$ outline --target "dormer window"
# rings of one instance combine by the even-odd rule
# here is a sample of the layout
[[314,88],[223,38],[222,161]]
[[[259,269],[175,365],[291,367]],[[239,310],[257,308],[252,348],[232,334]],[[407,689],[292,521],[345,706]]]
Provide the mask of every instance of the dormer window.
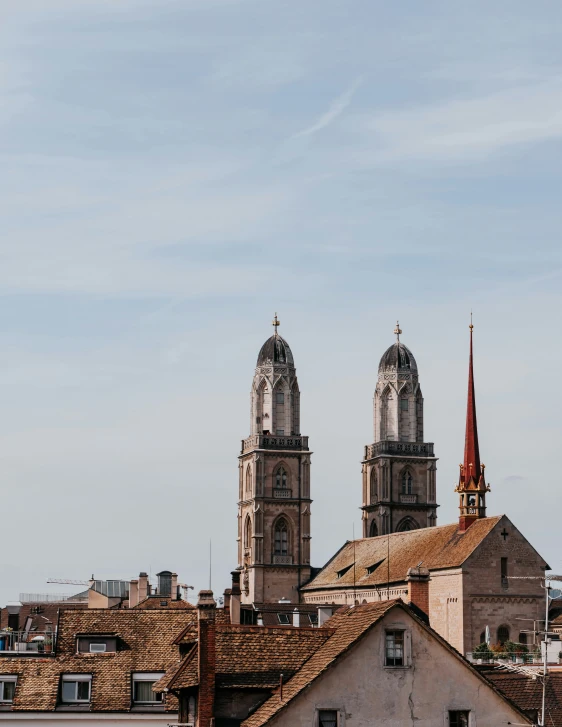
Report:
[[13,702],[17,680],[17,675],[0,675],[0,704],[9,704]]
[[337,575],[336,573],[338,579],[342,578],[352,567],[354,565],[353,563],[349,565],[338,571],[337,570]]
[[77,636],[77,652],[82,654],[85,653],[97,654],[110,653],[115,653],[117,650],[117,636],[114,634],[86,634]]
[[162,693],[155,693],[152,686],[163,676],[165,672],[137,672],[132,675],[133,685],[133,701],[134,705],[156,706],[162,703],[163,696]]
[[90,703],[91,691],[91,684],[92,676],[89,674],[62,674],[61,693],[61,700],[63,704],[86,703]]

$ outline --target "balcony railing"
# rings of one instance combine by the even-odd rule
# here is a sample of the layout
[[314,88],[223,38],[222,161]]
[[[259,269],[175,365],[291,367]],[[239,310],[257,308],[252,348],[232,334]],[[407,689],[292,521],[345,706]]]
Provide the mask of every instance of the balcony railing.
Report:
[[371,459],[377,456],[384,455],[404,456],[413,457],[434,457],[434,443],[418,443],[394,441],[381,441],[365,447],[365,459]]
[[293,497],[292,496],[292,490],[287,488],[276,488],[278,489],[273,489],[273,497],[275,498],[279,498],[284,499]]
[[273,564],[278,565],[292,565],[292,556],[290,555],[274,555],[273,558]]
[[417,494],[400,494],[400,503],[405,504],[416,504],[418,498]]
[[265,435],[261,435],[252,435],[242,441],[242,453],[255,449],[259,449],[308,450],[308,436],[283,436]]
[[50,631],[13,631],[5,630],[0,632],[0,655],[28,655],[32,656],[53,653],[56,645],[56,632]]

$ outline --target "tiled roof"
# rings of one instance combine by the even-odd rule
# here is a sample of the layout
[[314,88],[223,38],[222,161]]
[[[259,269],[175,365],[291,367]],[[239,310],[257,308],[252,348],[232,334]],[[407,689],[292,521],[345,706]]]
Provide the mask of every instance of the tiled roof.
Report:
[[296,609],[300,615],[300,626],[311,626],[316,625],[317,621],[312,622],[309,615],[317,615],[318,606],[314,604],[274,603],[265,604],[256,603],[245,609],[260,612],[264,626],[276,626],[283,625],[279,619],[279,614],[285,614],[289,619],[289,624],[284,625],[293,626],[293,615]]
[[[60,602],[34,603],[23,603],[19,611],[18,618],[18,629],[23,631],[28,616],[32,617],[32,630],[44,631],[46,627],[50,623],[54,629],[57,623],[59,610],[66,609],[87,609],[87,601],[83,603],[79,603],[67,601]],[[8,611],[6,607],[0,610],[0,628],[4,628],[8,626]],[[41,613],[33,613],[39,609]]]
[[[336,588],[363,587],[405,581],[408,569],[416,566],[422,561],[424,566],[430,570],[436,570],[460,566],[499,522],[503,516],[496,516],[477,520],[464,532],[459,532],[458,523],[404,532],[347,542],[336,554],[313,580],[301,589],[305,592],[325,588]],[[378,564],[371,574],[367,571]],[[355,568],[352,567],[355,559]]]
[[[534,679],[524,675],[511,672],[507,672],[496,669],[485,671],[485,677],[505,696],[515,704],[522,711],[527,713],[535,711],[540,712],[542,704],[542,684],[540,678]],[[552,671],[549,676],[546,692],[546,725],[550,727],[562,727],[562,672]]]
[[[92,675],[92,688],[91,711],[129,711],[131,707],[131,673],[139,671],[166,672],[179,661],[179,651],[173,640],[190,622],[196,623],[197,614],[195,610],[129,610],[89,609],[87,610],[61,610],[56,657],[1,657],[0,668],[4,674],[18,674],[18,681],[13,706],[13,711],[50,711],[56,708],[61,673],[86,673]],[[76,654],[76,633],[87,634],[117,633],[118,637],[117,653],[100,654]],[[173,711],[177,709],[176,699],[172,697],[167,700],[166,710]]]
[[163,597],[156,595],[151,595],[141,601],[132,608],[137,609],[144,609],[142,610],[167,608],[172,609],[186,610],[195,609],[195,606],[184,600],[180,599],[173,599],[169,597]]
[[[279,683],[281,672],[286,680],[294,675],[302,665],[332,634],[333,630],[329,628],[291,628],[277,627],[273,628],[217,624],[216,641],[216,688],[259,688],[268,689],[275,688]],[[184,658],[179,668],[173,667],[157,685],[158,690],[168,689],[177,690],[198,684],[197,645]]]
[[[284,685],[282,702],[277,694],[269,699],[252,715],[243,722],[243,727],[261,727],[333,664],[355,642],[390,610],[400,603],[394,600],[341,609],[337,613],[328,623],[330,627],[330,636],[323,645],[314,652],[295,675]],[[329,629],[321,628],[316,631],[321,632]]]

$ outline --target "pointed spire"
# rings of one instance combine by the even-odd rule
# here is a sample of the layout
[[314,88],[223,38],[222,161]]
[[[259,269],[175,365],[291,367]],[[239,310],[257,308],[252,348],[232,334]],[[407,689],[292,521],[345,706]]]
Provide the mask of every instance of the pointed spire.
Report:
[[478,484],[482,472],[480,458],[477,425],[475,394],[473,366],[473,333],[472,314],[471,312],[470,335],[470,344],[469,367],[467,409],[465,440],[464,460],[463,467],[461,474],[461,483],[467,485],[472,478]]

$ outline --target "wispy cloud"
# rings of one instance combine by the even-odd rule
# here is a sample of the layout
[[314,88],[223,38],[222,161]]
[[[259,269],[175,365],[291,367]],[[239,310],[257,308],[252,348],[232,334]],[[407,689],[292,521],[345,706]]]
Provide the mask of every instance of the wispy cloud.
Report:
[[332,124],[349,106],[357,90],[363,81],[363,77],[358,77],[351,85],[348,89],[334,100],[327,111],[319,117],[317,121],[312,125],[294,134],[292,138],[295,138],[312,135]]

